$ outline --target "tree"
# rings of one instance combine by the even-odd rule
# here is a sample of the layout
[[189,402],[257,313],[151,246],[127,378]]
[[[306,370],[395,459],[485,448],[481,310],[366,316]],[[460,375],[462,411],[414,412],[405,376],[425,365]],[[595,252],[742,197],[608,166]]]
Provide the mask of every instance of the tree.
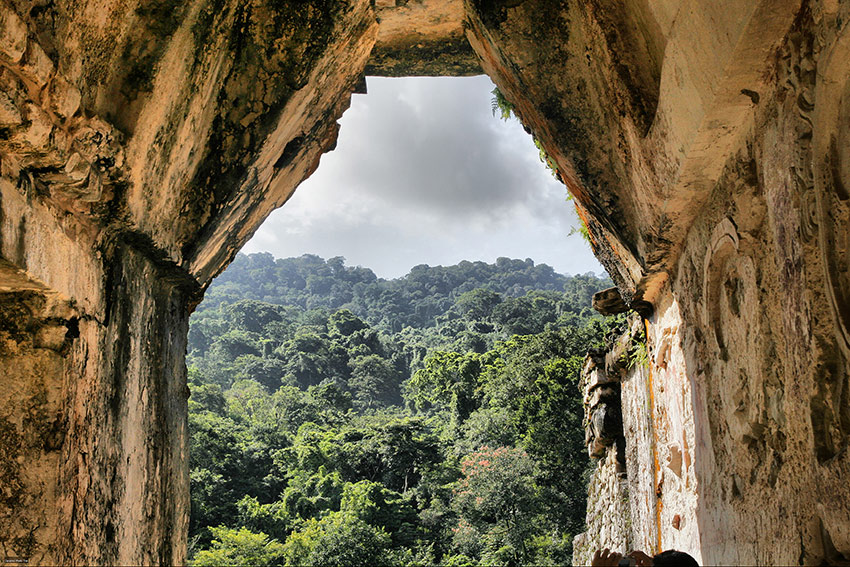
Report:
[[304,528],[291,534],[284,545],[283,556],[285,566],[320,566],[333,565],[339,567],[360,567],[364,565],[382,565],[387,564],[386,558],[391,542],[390,536],[382,529],[373,527],[351,512],[331,512],[320,519],[311,519],[307,521]]
[[338,471],[328,471],[326,466],[322,465],[315,469],[303,469],[290,471],[289,484],[281,496],[282,506],[289,518],[296,519],[308,519],[315,516],[320,516],[327,512],[338,509],[340,505],[344,483]]
[[391,535],[394,544],[401,546],[412,546],[415,542],[418,530],[416,529],[417,515],[412,503],[401,494],[395,491],[385,488],[382,484],[366,480],[355,483],[347,483],[344,488],[340,508],[341,512],[354,515],[370,525],[384,530]]
[[292,338],[276,350],[276,356],[285,361],[285,367],[288,374],[293,376],[299,385],[305,388],[312,385],[316,385],[326,379],[347,378],[349,374],[348,364],[348,355],[345,348],[333,342],[324,334],[316,332],[308,327],[301,327]]
[[459,522],[455,534],[459,542],[480,533],[485,553],[498,556],[505,564],[516,565],[526,564],[530,557],[529,540],[543,523],[538,521],[542,502],[539,487],[535,484],[536,468],[534,462],[525,451],[515,448],[501,447],[494,449],[483,447],[462,460],[462,477],[455,486],[453,505],[459,515]]
[[239,525],[255,532],[269,534],[276,539],[284,540],[294,526],[296,518],[290,516],[282,500],[278,500],[269,504],[261,504],[257,498],[245,495],[237,504]]
[[347,309],[342,309],[334,312],[328,319],[328,325],[329,333],[346,337],[359,330],[367,328],[369,326]]
[[361,407],[370,408],[380,403],[387,404],[399,401],[398,385],[399,381],[395,369],[389,361],[376,354],[371,354],[364,356],[359,356],[350,362],[351,372],[351,377],[348,382],[350,387],[355,393],[355,399]]
[[576,395],[583,358],[572,357],[568,359],[553,359],[545,365],[542,375],[537,379],[528,393],[517,400],[516,422],[522,437],[522,444],[535,458],[540,463],[541,479],[549,489],[549,508],[566,533],[577,534],[583,526],[587,494],[586,489],[585,472],[590,463],[585,450],[582,422],[584,413],[581,399]]
[[459,427],[469,414],[479,406],[480,402],[477,393],[479,379],[482,369],[482,361],[486,365],[487,359],[482,355],[437,351],[426,359],[424,369],[418,370],[406,385],[407,397],[417,408],[424,409],[431,406],[446,408],[450,412],[453,427]]
[[239,329],[233,329],[217,339],[213,344],[212,350],[217,351],[215,354],[222,358],[233,360],[242,355],[250,354],[258,356],[261,354],[256,335],[250,333]]
[[[569,557],[571,537],[583,521],[585,455],[577,379],[584,351],[615,331],[617,323],[602,319],[589,308],[590,294],[611,284],[591,275],[568,278],[530,260],[498,259],[496,263],[466,262],[446,267],[417,266],[404,278],[380,281],[366,268],[347,268],[341,258],[326,260],[310,255],[287,259],[239,255],[234,263],[211,287],[192,319],[189,354],[192,516],[190,532],[202,562],[264,561],[269,549],[275,563],[432,565],[559,564]],[[400,386],[404,380],[405,407],[401,407]]]
[[246,494],[260,496],[268,492],[263,480],[272,463],[267,447],[255,443],[246,429],[230,418],[206,412],[189,415],[190,442],[190,488],[192,512],[190,526],[190,535],[201,535],[204,542],[208,541],[207,526],[230,525],[236,516],[236,503]]
[[284,308],[261,301],[247,299],[228,305],[225,309],[226,317],[230,320],[232,325],[251,332],[262,333],[269,323],[283,321]]
[[284,547],[279,541],[269,539],[265,533],[255,533],[245,528],[234,529],[223,527],[211,527],[213,538],[210,549],[197,551],[191,564],[200,567],[235,566],[243,566],[248,565],[260,567],[279,565],[284,557]]
[[497,306],[501,303],[503,299],[501,295],[486,288],[477,288],[477,289],[461,294],[455,302],[455,308],[466,318],[472,320],[489,320],[493,310]]
[[241,373],[243,377],[257,382],[263,385],[268,392],[273,392],[281,386],[287,373],[287,366],[285,362],[274,358],[270,359],[266,358],[255,358],[247,362],[243,368]]
[[470,414],[469,418],[463,423],[461,437],[455,443],[455,451],[466,454],[485,446],[512,446],[517,442],[518,436],[514,421],[514,412],[502,407],[482,407]]

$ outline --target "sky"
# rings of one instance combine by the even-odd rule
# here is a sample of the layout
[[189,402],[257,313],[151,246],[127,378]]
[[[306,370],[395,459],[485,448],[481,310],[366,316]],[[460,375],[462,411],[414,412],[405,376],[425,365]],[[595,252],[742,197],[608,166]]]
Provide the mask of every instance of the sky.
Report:
[[308,253],[325,257],[344,256],[347,265],[369,267],[381,278],[395,278],[406,274],[414,265],[452,265],[464,260],[493,262],[501,256],[549,264],[561,273],[571,274],[603,271],[579,234],[569,234],[578,221],[572,204],[566,200],[567,192],[539,160],[538,151],[517,120],[504,121],[491,113],[492,83],[486,76],[467,78],[367,78],[368,94],[352,96],[351,108],[343,114],[337,148],[322,157],[318,170],[298,187],[293,197],[281,208],[273,212],[243,249],[243,253],[270,252],[277,257],[299,256]]

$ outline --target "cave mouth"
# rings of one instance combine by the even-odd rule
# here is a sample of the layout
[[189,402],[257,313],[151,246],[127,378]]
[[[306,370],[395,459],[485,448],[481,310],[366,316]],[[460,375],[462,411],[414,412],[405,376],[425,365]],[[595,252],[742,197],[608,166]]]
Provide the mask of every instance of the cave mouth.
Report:
[[[313,256],[314,260],[342,273],[349,265],[374,270],[379,278],[396,279],[426,264],[450,266],[469,260],[504,266],[542,267],[545,263],[561,274],[604,274],[584,239],[574,229],[579,222],[565,187],[545,165],[533,140],[516,119],[503,120],[493,102],[495,87],[486,76],[466,78],[367,78],[369,94],[354,95],[350,108],[343,116],[336,150],[323,156],[319,167],[296,191],[286,204],[272,213],[242,250],[233,265],[242,270],[248,262],[257,273],[256,288],[266,285],[259,275],[275,266],[275,259]],[[210,311],[229,307],[260,333],[264,316],[277,317],[271,310],[241,310],[239,296],[230,295],[223,306],[221,291],[234,282],[227,269],[211,285],[190,321],[187,360],[191,393],[189,423],[190,447],[226,445],[234,434],[227,424],[198,420],[197,405],[240,404],[254,396],[250,388],[280,391],[287,381],[278,375],[285,366],[272,353],[284,348],[279,341],[255,345],[234,334],[229,341],[211,341]],[[212,501],[216,489],[226,490],[227,478],[215,479],[217,472],[193,465],[190,475],[193,500],[189,549],[210,545],[200,535],[195,493],[205,502]],[[206,365],[205,357],[216,349],[234,357],[253,357],[252,366],[225,388],[227,377]],[[317,293],[335,293],[318,282],[306,281],[307,288],[315,283]],[[254,501],[240,501],[240,514],[249,514]],[[218,394],[206,386],[222,381]],[[261,411],[244,402],[245,412]],[[260,293],[255,299],[275,303]],[[216,331],[228,335],[229,328]]]

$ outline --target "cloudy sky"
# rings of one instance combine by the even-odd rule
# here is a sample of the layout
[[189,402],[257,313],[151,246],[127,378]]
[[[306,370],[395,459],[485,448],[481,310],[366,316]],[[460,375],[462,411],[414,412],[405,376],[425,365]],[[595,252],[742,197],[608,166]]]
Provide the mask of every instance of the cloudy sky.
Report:
[[298,188],[291,200],[267,219],[243,252],[269,251],[278,258],[313,253],[325,257],[344,256],[348,265],[370,267],[380,278],[400,277],[416,264],[451,265],[465,259],[492,262],[499,256],[528,259],[553,266],[558,272],[571,274],[603,271],[579,235],[568,236],[577,221],[572,205],[566,201],[566,189],[543,167],[533,142],[515,119],[505,122],[491,114],[491,81],[485,76],[470,78],[368,78],[368,95],[353,95],[351,107],[342,117],[337,150],[323,156],[318,171]]

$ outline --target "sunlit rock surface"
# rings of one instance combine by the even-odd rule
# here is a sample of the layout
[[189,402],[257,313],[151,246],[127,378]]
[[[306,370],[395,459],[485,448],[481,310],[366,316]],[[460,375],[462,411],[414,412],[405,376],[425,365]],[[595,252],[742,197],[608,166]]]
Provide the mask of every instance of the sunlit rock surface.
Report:
[[463,25],[465,16],[463,0],[375,0],[376,15],[380,24],[377,40],[365,70],[365,74],[392,77],[419,76],[456,76],[479,75],[483,73],[475,53],[466,39]]
[[[833,0],[791,1],[581,0],[349,1],[191,0],[2,0],[0,8],[0,372],[4,380],[0,404],[0,543],[8,558],[38,564],[173,564],[185,561],[188,496],[184,351],[188,316],[209,283],[274,208],[283,204],[335,142],[338,120],[364,73],[463,75],[482,69],[490,75],[555,162],[586,220],[595,250],[618,286],[622,302],[645,318],[647,367],[620,383],[625,469],[634,542],[652,552],[673,547],[688,551],[703,563],[820,564],[850,559],[850,189],[850,6]],[[612,445],[602,444],[600,466],[607,466]],[[605,534],[622,534],[611,517]]]
[[649,419],[649,436],[625,429],[626,441],[639,447],[626,453],[653,470],[653,485],[630,491],[629,498],[649,510],[657,536],[651,550],[684,549],[706,564],[789,564],[845,561],[850,555],[850,456],[847,449],[850,426],[848,259],[848,180],[842,141],[848,136],[847,6],[829,2],[579,2],[556,5],[528,0],[516,6],[471,1],[470,39],[491,75],[556,161],[584,210],[597,252],[617,282],[625,303],[647,301],[648,374],[623,390],[623,418]]
[[335,144],[337,122],[363,69],[377,34],[377,23],[368,2],[111,1],[110,0],[0,3],[0,239],[2,302],[0,373],[4,380],[0,443],[3,500],[0,506],[0,545],[10,560],[28,559],[30,564],[179,564],[185,561],[188,522],[187,397],[184,362],[188,315],[213,275],[222,269],[272,209],[285,202],[299,182],[316,168],[320,154]]

